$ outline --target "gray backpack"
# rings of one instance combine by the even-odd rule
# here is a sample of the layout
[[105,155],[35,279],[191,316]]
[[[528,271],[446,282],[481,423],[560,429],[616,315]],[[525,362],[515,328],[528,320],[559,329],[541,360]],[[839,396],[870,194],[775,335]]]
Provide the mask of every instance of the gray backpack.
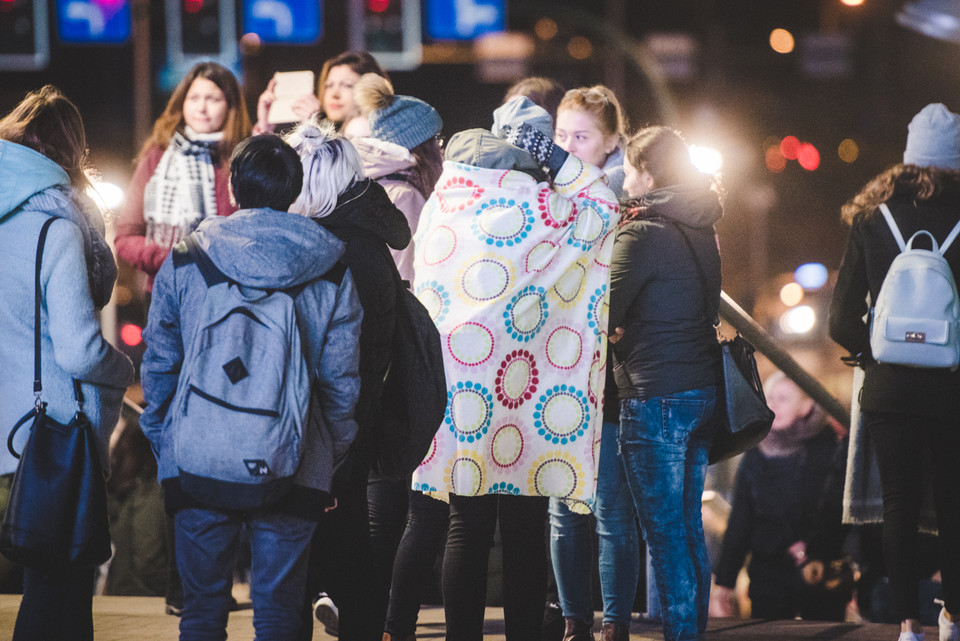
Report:
[[[906,243],[887,206],[884,202],[879,207],[901,250],[891,265],[884,279],[875,305],[871,311],[870,342],[872,354],[877,362],[914,367],[956,369],[960,361],[960,301],[952,270],[943,255],[960,232],[959,221],[939,248],[936,239],[926,230],[917,231]],[[913,248],[914,241],[921,235],[929,236],[933,249]]]
[[174,449],[182,489],[205,505],[228,509],[256,509],[277,500],[289,490],[302,458],[302,438],[310,400],[310,372],[302,351],[294,300],[303,285],[294,290],[265,290],[238,285],[221,272],[190,236],[186,239],[187,253],[174,252],[176,266],[195,261],[208,287],[195,336],[184,338],[184,355],[177,390],[170,409]]

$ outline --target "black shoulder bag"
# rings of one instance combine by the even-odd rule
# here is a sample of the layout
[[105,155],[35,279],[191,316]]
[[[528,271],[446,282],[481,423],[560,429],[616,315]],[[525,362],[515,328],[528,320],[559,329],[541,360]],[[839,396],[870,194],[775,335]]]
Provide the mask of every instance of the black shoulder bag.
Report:
[[[46,404],[41,399],[41,295],[40,273],[43,248],[48,230],[55,218],[50,218],[43,224],[37,245],[35,292],[35,405],[12,429],[7,440],[9,451],[20,460],[12,484],[9,503],[0,530],[0,552],[12,561],[36,570],[49,571],[72,566],[96,566],[107,560],[111,554],[104,474],[95,447],[93,429],[83,410],[83,400],[79,381],[73,381],[77,412],[66,426],[46,415]],[[13,449],[14,435],[32,418],[30,433],[21,455]]]
[[[738,333],[732,340],[728,340],[721,334],[719,317],[715,316],[713,320],[721,350],[723,377],[723,405],[719,410],[720,423],[709,454],[709,463],[716,463],[740,454],[762,441],[769,433],[774,417],[773,411],[767,406],[754,354],[755,348]],[[701,285],[705,313],[708,308],[706,279],[702,266],[689,238],[678,224],[674,224],[687,246],[693,258]]]

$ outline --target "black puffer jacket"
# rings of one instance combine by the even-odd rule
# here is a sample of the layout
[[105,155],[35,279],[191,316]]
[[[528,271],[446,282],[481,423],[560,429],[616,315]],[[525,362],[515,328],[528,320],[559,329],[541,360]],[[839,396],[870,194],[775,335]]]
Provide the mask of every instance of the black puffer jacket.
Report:
[[[609,326],[611,335],[618,326],[625,329],[623,338],[614,345],[614,373],[620,398],[653,398],[717,384],[720,379],[720,352],[712,322],[718,310],[720,293],[720,257],[713,225],[722,217],[722,209],[717,195],[704,184],[673,186],[655,190],[623,205],[625,216],[641,216],[622,225],[615,241],[612,259]],[[701,264],[706,282],[705,292],[691,251],[684,239],[680,229],[686,234]]]
[[382,187],[374,181],[365,179],[352,186],[339,197],[337,207],[327,216],[315,220],[345,243],[345,251],[340,260],[350,269],[363,311],[360,341],[360,365],[361,389],[355,412],[359,430],[351,450],[354,464],[369,462],[372,439],[376,438],[376,420],[379,415],[382,383],[389,362],[394,331],[398,271],[388,248],[403,249],[411,241],[411,231],[404,215],[390,200]]
[[[866,360],[861,406],[865,411],[904,413],[935,418],[950,419],[960,415],[960,370],[914,368],[875,363],[870,354],[869,330],[863,319],[868,310],[867,293],[875,301],[890,265],[899,252],[899,248],[886,222],[878,210],[858,214],[853,221],[846,250],[839,271],[830,308],[829,329],[831,338],[852,354],[863,354]],[[960,218],[960,183],[948,182],[943,186],[939,197],[916,204],[911,197],[894,197],[887,203],[904,239],[909,239],[917,230],[926,229],[941,243]],[[956,281],[960,283],[960,241],[955,241],[944,254]],[[926,238],[918,240],[917,247],[929,248]]]

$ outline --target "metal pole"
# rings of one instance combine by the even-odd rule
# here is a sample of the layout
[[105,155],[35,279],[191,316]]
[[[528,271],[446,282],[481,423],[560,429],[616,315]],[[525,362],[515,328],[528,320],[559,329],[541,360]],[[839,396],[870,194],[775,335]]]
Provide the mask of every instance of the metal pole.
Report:
[[152,119],[151,115],[152,101],[152,80],[150,56],[151,43],[150,34],[150,11],[149,0],[134,0],[132,5],[133,13],[133,81],[134,122],[135,144],[138,150],[150,134]]
[[733,327],[802,389],[830,415],[843,425],[849,427],[850,423],[850,413],[836,397],[814,378],[767,332],[754,320],[731,298],[725,292],[721,292],[721,297],[719,313],[722,319]]

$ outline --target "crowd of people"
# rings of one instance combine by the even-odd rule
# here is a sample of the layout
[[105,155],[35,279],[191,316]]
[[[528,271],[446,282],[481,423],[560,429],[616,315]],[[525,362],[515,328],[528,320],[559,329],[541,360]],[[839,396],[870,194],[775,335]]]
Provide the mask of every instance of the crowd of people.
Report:
[[[116,228],[115,254],[141,272],[149,308],[140,377],[146,407],[138,427],[127,417],[113,454],[140,446],[159,482],[165,515],[149,518],[167,567],[136,572],[164,591],[168,613],[180,616],[180,639],[224,639],[238,564],[248,575],[257,639],[311,640],[315,618],[345,641],[416,639],[417,615],[434,579],[434,561],[442,551],[441,591],[449,640],[482,639],[490,554],[498,528],[503,550],[502,592],[507,640],[553,639],[543,616],[555,600],[563,617],[562,641],[594,640],[593,567],[599,567],[603,641],[627,641],[646,542],[665,640],[704,640],[709,614],[736,615],[735,582],[747,556],[753,617],[843,619],[853,580],[827,595],[817,588],[844,554],[840,510],[846,448],[812,400],[782,374],[767,382],[768,400],[777,415],[769,438],[742,459],[721,556],[710,565],[701,512],[710,446],[723,415],[721,355],[716,333],[721,290],[721,255],[715,227],[724,214],[720,178],[696,170],[681,132],[661,124],[630,131],[618,98],[602,85],[565,90],[547,78],[527,78],[511,87],[487,124],[442,138],[442,116],[424,100],[397,93],[387,74],[367,52],[346,52],[324,63],[316,91],[292,101],[299,123],[270,123],[276,81],[263,89],[252,124],[236,77],[216,62],[197,63],[179,83],[141,150]],[[899,641],[922,641],[917,562],[921,457],[932,456],[943,604],[937,621],[941,641],[960,641],[960,488],[949,462],[956,451],[959,373],[878,364],[871,359],[864,317],[897,250],[876,208],[887,201],[902,227],[945,235],[960,216],[960,117],[939,105],[928,107],[911,123],[904,162],[878,177],[843,209],[852,228],[831,311],[831,335],[862,362],[865,372],[862,429],[875,443],[882,487],[883,554],[902,631]],[[103,338],[98,311],[109,301],[117,273],[99,208],[83,194],[89,184],[83,119],[67,98],[50,86],[31,93],[0,122],[0,233],[4,270],[0,357],[10,370],[0,383],[0,424],[12,427],[30,394],[34,279],[40,279],[42,356],[48,413],[61,421],[73,412],[72,380],[81,380],[103,460],[134,365]],[[442,345],[448,408],[425,457],[406,479],[380,473],[374,455],[383,420],[383,391],[402,305],[397,282],[405,282],[429,313]],[[55,573],[25,569],[14,640],[92,639],[93,567],[69,567]],[[283,464],[238,429],[277,421],[290,408],[296,462],[281,483],[266,480]],[[262,348],[255,329],[230,353],[212,338],[253,325],[293,338],[294,353]],[[203,466],[215,449],[217,475],[235,459],[253,480],[207,482]],[[34,272],[36,236],[48,217],[55,217],[42,270]],[[0,495],[9,486],[17,461],[0,450]],[[123,493],[137,485],[138,472],[120,458]],[[128,548],[118,543],[115,568],[137,567]],[[212,377],[226,377],[236,396],[211,393]],[[272,374],[280,381],[273,397],[257,387]],[[960,249],[945,256],[960,278]]]

